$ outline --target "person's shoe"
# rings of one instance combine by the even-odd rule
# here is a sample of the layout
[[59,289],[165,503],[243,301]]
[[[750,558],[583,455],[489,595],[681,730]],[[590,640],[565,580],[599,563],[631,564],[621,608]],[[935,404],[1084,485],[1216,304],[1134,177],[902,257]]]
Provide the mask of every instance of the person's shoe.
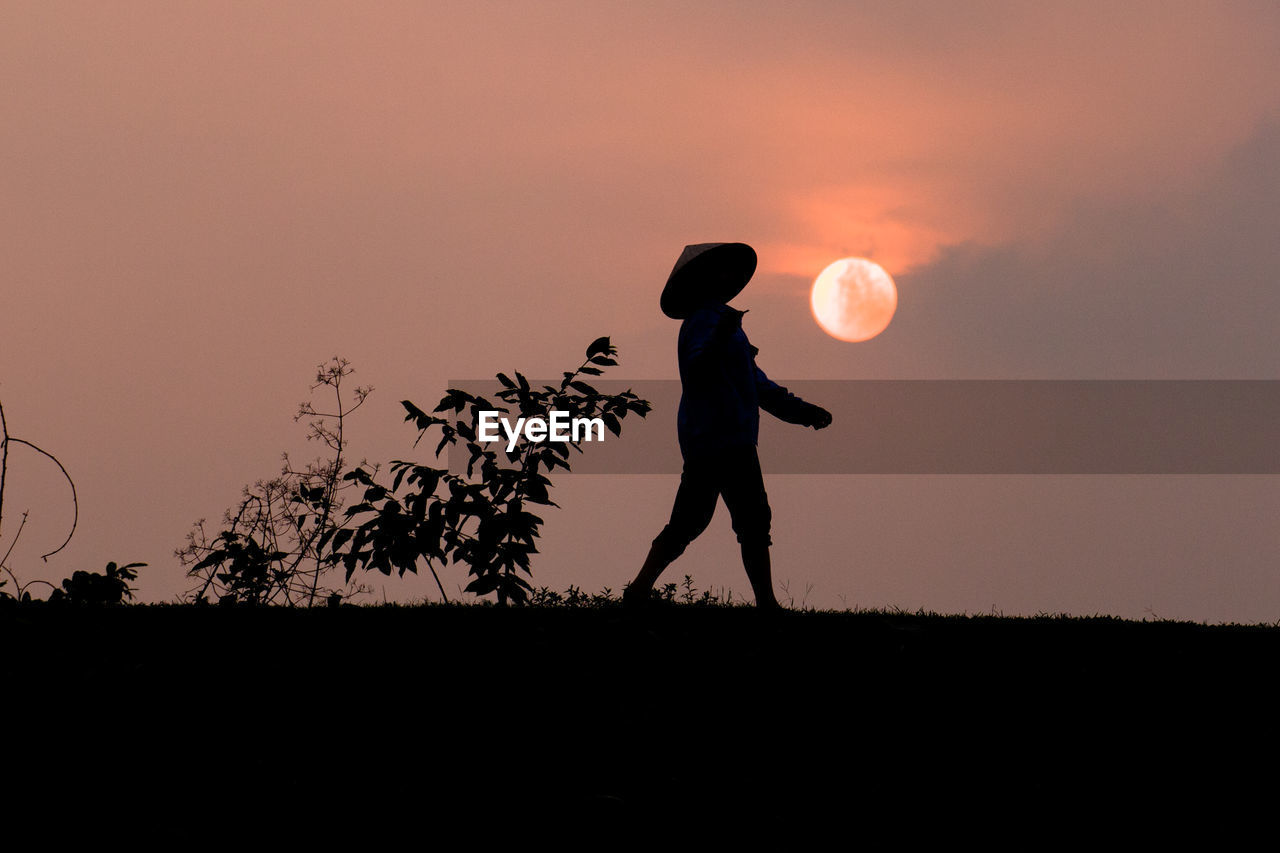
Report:
[[624,589],[622,596],[622,602],[625,608],[630,609],[640,609],[645,607],[651,603],[651,591],[629,586]]

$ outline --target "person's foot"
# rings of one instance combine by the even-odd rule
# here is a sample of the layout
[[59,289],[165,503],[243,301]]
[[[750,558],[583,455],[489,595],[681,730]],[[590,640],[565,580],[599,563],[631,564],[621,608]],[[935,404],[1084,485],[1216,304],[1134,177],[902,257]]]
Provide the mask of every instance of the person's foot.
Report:
[[651,600],[651,591],[642,589],[633,585],[628,585],[624,590],[622,597],[622,602],[625,608],[636,609],[647,606]]

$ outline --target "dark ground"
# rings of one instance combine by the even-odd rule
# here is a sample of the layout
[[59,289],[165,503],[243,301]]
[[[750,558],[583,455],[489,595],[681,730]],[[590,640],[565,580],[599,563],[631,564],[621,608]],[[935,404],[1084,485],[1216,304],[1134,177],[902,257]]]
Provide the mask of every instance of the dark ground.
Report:
[[353,607],[307,611],[147,606],[95,609],[35,605],[0,610],[5,699],[4,770],[9,795],[69,810],[118,797],[118,820],[147,810],[228,819],[251,813],[312,822],[332,803],[411,815],[425,824],[476,815],[559,821],[705,819],[747,827],[765,819],[855,827],[894,825],[909,834],[924,825],[1006,826],[1013,817],[1049,828],[1119,819],[1132,828],[1248,819],[1272,813],[1279,792],[1274,682],[1280,655],[1280,629],[1092,619],[1031,619],[791,612],[772,617],[747,608],[668,606],[636,615],[617,608]]

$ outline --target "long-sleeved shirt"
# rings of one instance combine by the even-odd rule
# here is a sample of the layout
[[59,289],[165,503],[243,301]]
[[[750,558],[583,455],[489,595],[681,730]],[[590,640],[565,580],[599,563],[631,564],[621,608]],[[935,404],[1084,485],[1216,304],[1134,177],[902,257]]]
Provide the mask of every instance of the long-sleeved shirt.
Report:
[[679,369],[682,383],[682,394],[678,415],[678,438],[683,457],[732,447],[755,446],[758,441],[760,408],[788,423],[807,424],[813,409],[811,405],[769,379],[755,363],[756,349],[751,346],[739,323],[730,321],[735,311],[724,304],[700,308],[683,321],[678,338]]

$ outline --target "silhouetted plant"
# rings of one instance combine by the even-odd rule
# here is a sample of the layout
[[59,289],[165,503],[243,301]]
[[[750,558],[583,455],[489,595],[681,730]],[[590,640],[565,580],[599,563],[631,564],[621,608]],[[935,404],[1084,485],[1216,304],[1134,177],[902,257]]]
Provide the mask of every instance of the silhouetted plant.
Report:
[[122,603],[126,598],[132,600],[134,589],[127,584],[137,578],[136,568],[145,567],[146,563],[130,563],[120,567],[114,562],[109,562],[102,573],[92,573],[84,571],[75,571],[71,577],[62,581],[60,589],[55,589],[49,598],[49,602],[63,602],[81,605],[105,605]]
[[199,584],[187,593],[187,599],[199,602],[214,599],[224,603],[311,605],[341,600],[363,591],[361,587],[328,588],[321,585],[337,558],[320,550],[329,537],[349,523],[342,513],[344,491],[354,486],[345,479],[346,419],[366,401],[372,387],[355,387],[353,404],[343,397],[342,381],[354,371],[346,360],[336,357],[318,367],[312,393],[323,386],[332,390],[334,397],[333,411],[318,411],[310,400],[300,404],[295,421],[310,416],[308,440],[318,441],[328,448],[329,457],[313,461],[301,469],[295,468],[286,452],[279,476],[244,487],[240,505],[224,514],[223,529],[210,539],[202,518],[187,536],[187,544],[174,553]]
[[586,593],[575,585],[570,585],[564,594],[545,587],[538,588],[532,591],[529,602],[533,606],[568,607],[601,607],[621,604],[621,598],[614,595],[611,589],[607,587],[597,593]]
[[[8,432],[3,406],[0,403],[0,533],[3,528],[3,513],[9,444],[21,445],[32,449],[53,461],[70,485],[73,510],[73,520],[66,537],[60,545],[41,557],[44,562],[67,546],[75,531],[78,523],[78,500],[74,482],[59,459],[32,442],[12,436]],[[11,594],[3,589],[9,582],[0,578],[0,600],[31,601],[31,595],[26,589],[34,584],[54,585],[42,580],[20,581],[7,562],[26,524],[30,510],[23,512],[18,529],[0,561],[0,569],[14,582],[16,595]]]
[[[728,607],[735,606],[731,592],[721,595],[708,590],[697,590],[692,576],[686,574],[680,583],[668,583],[659,588],[650,591],[651,602],[669,606],[688,605],[699,607]],[[597,593],[588,593],[571,584],[564,593],[544,587],[538,588],[531,593],[529,604],[534,606],[579,608],[623,606],[623,598],[608,587]]]
[[29,589],[32,585],[41,584],[56,589],[50,582],[40,579],[34,579],[23,582],[18,577],[6,563],[25,527],[30,511],[24,511],[18,529],[3,557],[0,557],[0,571],[7,575],[14,585],[14,592],[11,593],[5,589],[9,582],[0,578],[0,602],[29,602],[33,600]]
[[699,593],[694,584],[693,578],[686,574],[680,583],[669,582],[649,592],[649,600],[670,604],[679,603],[687,605],[712,606],[731,606],[733,602],[731,592],[727,597],[723,598],[709,590],[704,590]]
[[600,418],[609,431],[620,436],[622,420],[631,412],[645,417],[651,406],[629,390],[615,395],[602,394],[580,377],[602,375],[603,368],[616,365],[616,348],[603,336],[587,347],[585,360],[576,370],[564,373],[560,385],[535,388],[517,371],[514,380],[499,372],[496,377],[502,387],[496,394],[499,404],[458,389],[449,389],[433,411],[451,413],[446,418],[427,413],[408,400],[401,402],[419,432],[415,447],[428,430],[439,425],[443,433],[435,452],[437,460],[445,449],[462,442],[469,457],[465,475],[409,461],[393,461],[391,486],[377,484],[373,474],[359,467],[344,476],[365,487],[363,501],[346,512],[362,521],[356,529],[333,530],[322,538],[345,566],[348,581],[358,568],[403,576],[424,564],[434,577],[442,597],[449,600],[436,568],[450,561],[467,563],[471,579],[465,590],[479,596],[495,593],[499,603],[526,603],[533,588],[520,573],[531,574],[530,561],[543,519],[526,509],[529,504],[555,506],[548,493],[552,484],[546,475],[558,468],[570,471],[570,448],[582,452],[579,441],[531,441],[522,432],[512,450],[491,450],[477,441],[480,411],[491,411],[550,419],[551,411],[566,412],[570,418]]

